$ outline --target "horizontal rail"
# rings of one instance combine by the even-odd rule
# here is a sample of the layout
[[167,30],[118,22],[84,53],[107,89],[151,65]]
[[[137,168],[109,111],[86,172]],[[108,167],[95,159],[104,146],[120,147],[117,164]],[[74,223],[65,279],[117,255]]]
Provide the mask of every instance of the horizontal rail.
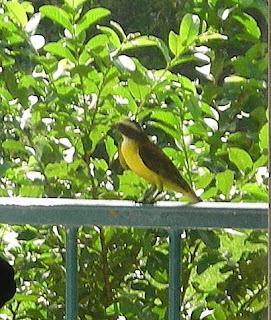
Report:
[[103,200],[91,200],[19,198],[0,198],[0,223],[10,224],[57,225],[65,225],[67,237],[66,260],[66,320],[77,320],[77,258],[76,231],[78,226],[85,225],[130,226],[136,227],[169,228],[170,244],[169,269],[169,301],[168,320],[174,320],[179,318],[180,298],[180,269],[181,265],[180,248],[180,230],[188,228],[233,228],[266,229],[268,221],[268,204],[256,203],[199,203],[195,205],[187,205],[177,202],[159,202],[154,205],[143,205],[129,201]]
[[55,225],[82,226],[81,225],[127,226],[153,228],[169,228],[171,227],[183,229],[188,228],[224,228],[267,229],[268,217],[268,203],[237,203],[217,202],[215,203],[203,202],[193,205],[186,205],[179,202],[162,201],[152,205],[144,205],[129,201],[107,200],[93,200],[38,198],[6,198],[0,198],[0,223],[12,224]]

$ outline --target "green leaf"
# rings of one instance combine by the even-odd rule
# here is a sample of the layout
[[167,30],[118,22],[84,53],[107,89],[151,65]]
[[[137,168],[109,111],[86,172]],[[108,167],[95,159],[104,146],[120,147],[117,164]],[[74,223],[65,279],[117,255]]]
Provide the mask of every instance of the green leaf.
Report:
[[196,88],[195,84],[193,84],[191,80],[188,78],[184,76],[179,76],[179,80],[183,90],[184,90],[186,94],[190,94],[188,93],[195,95],[197,91]]
[[71,8],[76,9],[82,6],[87,0],[64,0],[65,3],[71,7]]
[[110,60],[109,56],[109,53],[107,49],[107,46],[109,42],[109,40],[107,36],[103,34],[98,34],[90,39],[85,47],[90,48],[90,50],[88,50],[89,54],[96,59],[96,62],[103,71],[103,64],[102,67],[99,63],[101,59],[104,63],[108,62],[108,64]]
[[251,145],[251,140],[246,132],[242,132],[238,131],[238,132],[231,133],[228,137],[228,141],[231,146],[234,147],[239,147],[243,149],[248,149]]
[[103,138],[106,135],[109,128],[108,126],[101,124],[100,125],[96,125],[94,129],[91,132],[89,136],[91,143],[91,150],[89,145],[88,151],[91,153],[94,151],[97,145]]
[[62,26],[70,31],[70,33],[73,33],[73,27],[70,21],[70,18],[66,11],[56,6],[49,5],[45,5],[41,7],[40,7],[39,11],[45,16],[51,20]]
[[[3,67],[8,67],[12,66],[15,62],[15,59],[12,57],[3,52],[0,52],[0,60]],[[23,40],[22,41],[23,43]]]
[[204,310],[207,308],[200,306],[193,310],[191,317],[191,320],[196,320],[201,319],[201,315]]
[[152,118],[156,121],[152,124],[156,127],[160,128],[166,133],[172,136],[173,138],[178,140],[181,134],[180,133],[179,120],[177,116],[170,111],[168,110],[154,110],[152,114]]
[[244,26],[244,35],[242,32],[241,37],[245,37],[246,40],[245,33],[247,33],[251,38],[258,39],[259,39],[261,35],[261,33],[260,29],[257,24],[256,20],[250,15],[244,12],[240,12],[238,15],[234,15],[234,18],[240,23]]
[[30,1],[23,1],[21,4],[23,7],[26,13],[33,14],[34,14],[35,9],[34,8],[34,7]]
[[172,60],[171,59],[168,48],[164,41],[163,41],[160,39],[153,36],[149,36],[149,39],[152,40],[156,41],[157,45],[157,46],[160,50],[162,53],[164,57],[166,62],[168,63]]
[[209,169],[205,167],[201,167],[199,171],[199,173],[197,181],[196,180],[195,185],[197,189],[206,188],[211,182],[213,180],[214,176],[210,171]]
[[126,109],[127,108],[134,114],[136,113],[137,107],[136,103],[131,93],[127,87],[118,86],[115,90],[114,88],[114,98],[118,106],[122,106]]
[[219,249],[220,245],[220,239],[218,235],[213,231],[209,230],[197,230],[197,232],[202,241],[206,244],[205,245],[211,248],[216,250]]
[[133,80],[134,79],[129,78],[128,81],[128,87],[132,95],[137,99],[142,100],[148,92],[149,91],[148,87],[144,84],[138,83]]
[[266,155],[261,155],[253,164],[253,175],[256,171],[256,169],[262,166],[267,166],[268,160],[268,156]]
[[179,49],[180,43],[178,35],[173,31],[171,30],[169,34],[169,47],[172,53],[176,56],[178,55],[179,51],[183,51]]
[[110,13],[110,11],[104,8],[96,8],[89,10],[79,21],[76,26],[75,33],[76,31],[76,35],[78,35],[83,31],[87,29],[93,24],[99,20],[109,15]]
[[191,114],[194,120],[201,119],[202,117],[202,109],[199,103],[199,102],[195,96],[191,95],[189,95],[189,96],[185,102],[185,104],[187,107],[187,108]]
[[0,177],[3,177],[8,169],[13,167],[14,165],[12,162],[8,161],[4,162],[4,163],[0,165]]
[[38,235],[38,230],[32,229],[27,229],[25,230],[21,230],[23,231],[19,232],[17,239],[19,240],[23,240],[28,241],[33,239],[37,237]]
[[111,163],[113,159],[115,154],[116,154],[117,150],[117,148],[114,142],[114,139],[108,135],[107,134],[105,141],[106,150],[110,161]]
[[183,44],[187,45],[191,45],[193,42],[197,37],[199,33],[200,21],[199,17],[197,15],[187,14],[186,14],[182,20],[180,27],[179,36]]
[[50,163],[46,166],[45,170],[45,174],[47,178],[63,178],[63,179],[67,178],[67,163],[63,161],[60,163]]
[[119,306],[119,302],[112,304],[106,308],[106,315],[109,316],[116,316],[119,312],[120,307]]
[[[218,252],[214,251],[212,252],[214,253],[209,253],[208,255],[204,255],[200,257],[197,263],[197,269],[196,267],[197,272],[199,275],[208,269],[209,267],[214,265],[222,261],[223,261],[223,257]],[[219,242],[219,239],[218,240]]]
[[216,185],[219,190],[225,195],[226,199],[229,199],[230,191],[232,187],[234,178],[234,174],[230,169],[229,171],[228,169],[221,173],[218,173],[215,178],[216,180]]
[[108,42],[108,37],[104,35],[100,34],[91,38],[86,45],[88,47],[92,50],[98,48],[96,49],[101,48],[101,50],[105,47]]
[[[210,309],[214,310],[214,315],[213,313],[214,319],[224,320],[227,320],[226,310],[224,310],[223,306],[220,304],[214,301],[209,301],[208,304],[208,308],[212,308]],[[206,319],[210,320],[209,318]]]
[[260,140],[259,145],[262,150],[266,150],[268,149],[268,145],[269,141],[268,137],[269,127],[267,122],[261,129],[260,131],[259,138]]
[[127,38],[125,33],[122,27],[116,22],[111,20],[110,23],[111,26],[118,32],[121,37],[122,41],[123,41]]
[[268,192],[261,189],[258,185],[250,183],[247,183],[247,184],[243,186],[241,190],[246,193],[252,196],[255,201],[266,202],[268,202]]
[[11,15],[11,17],[23,27],[27,24],[28,21],[26,13],[24,7],[18,2],[14,2],[8,1],[6,4],[6,6]]
[[115,48],[117,48],[121,45],[120,40],[117,34],[112,28],[104,26],[97,26],[97,29],[101,31],[103,33],[108,37],[110,42],[114,45]]
[[205,43],[211,40],[227,40],[228,38],[227,36],[219,33],[213,32],[208,32],[204,33],[198,36],[198,41],[201,43]]
[[5,141],[2,144],[3,149],[4,149],[8,151],[21,151],[26,152],[25,146],[20,142],[15,140],[9,140],[9,139]]
[[158,48],[160,50],[164,57],[167,63],[168,62],[171,60],[168,49],[165,43],[160,39],[156,37],[152,36],[139,36],[134,39],[127,41],[122,44],[122,51],[127,50],[133,49],[139,47],[145,47],[154,46]]
[[87,78],[85,79],[84,80],[84,93],[87,94],[98,94],[99,90],[96,84],[91,80]]
[[245,150],[238,148],[229,148],[229,157],[230,161],[236,165],[236,166],[240,171],[245,172],[246,170],[247,169],[252,168],[253,162],[250,156]]
[[51,54],[62,57],[62,58],[66,58],[70,60],[71,61],[76,64],[77,62],[75,58],[71,52],[67,47],[63,46],[63,44],[58,42],[59,43],[50,43],[46,45],[45,44],[44,50],[51,53]]
[[22,187],[21,185],[19,192],[20,196],[25,197],[30,197],[39,198],[43,196],[44,194],[44,186],[40,185],[23,185]]
[[32,294],[26,295],[25,293],[23,294],[19,294],[17,292],[15,296],[16,300],[16,301],[21,302],[31,302],[35,303],[37,299],[37,298],[36,294]]

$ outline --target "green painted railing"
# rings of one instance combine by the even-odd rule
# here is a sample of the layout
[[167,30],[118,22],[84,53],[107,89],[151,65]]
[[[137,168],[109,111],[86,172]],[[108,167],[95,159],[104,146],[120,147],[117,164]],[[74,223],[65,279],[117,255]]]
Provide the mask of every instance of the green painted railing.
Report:
[[82,225],[139,227],[152,228],[164,228],[168,230],[170,238],[169,263],[169,311],[168,320],[179,320],[180,284],[180,232],[184,229],[203,229],[210,228],[214,229],[227,228],[254,229],[267,229],[268,221],[268,204],[254,203],[201,203],[194,205],[183,205],[178,202],[160,202],[154,205],[141,205],[128,201],[111,201],[56,199],[10,198],[0,198],[0,223],[10,224],[55,225],[65,225],[67,238],[66,253],[66,320],[77,320],[77,228]]

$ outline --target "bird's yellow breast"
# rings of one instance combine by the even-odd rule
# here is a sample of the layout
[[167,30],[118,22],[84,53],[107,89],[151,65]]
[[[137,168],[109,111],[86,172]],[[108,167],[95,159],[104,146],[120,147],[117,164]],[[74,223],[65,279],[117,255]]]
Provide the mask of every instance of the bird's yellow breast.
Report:
[[121,153],[130,169],[138,175],[143,178],[151,184],[151,185],[159,190],[163,190],[163,185],[161,180],[159,176],[154,172],[149,169],[144,163],[141,158],[139,152],[139,147],[136,141],[133,140],[126,137],[124,137],[121,146]]

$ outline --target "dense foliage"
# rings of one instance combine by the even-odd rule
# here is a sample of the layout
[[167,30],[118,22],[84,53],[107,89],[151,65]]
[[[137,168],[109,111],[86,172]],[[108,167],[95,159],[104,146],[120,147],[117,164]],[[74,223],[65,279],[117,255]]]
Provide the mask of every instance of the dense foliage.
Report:
[[[267,202],[267,115],[266,110],[267,46],[266,42],[267,2],[263,0],[251,1],[230,0],[186,1],[169,0],[105,1],[67,0],[44,5],[39,1],[5,1],[0,2],[0,95],[1,103],[0,196],[84,198],[89,199],[141,199],[147,189],[147,184],[131,172],[122,170],[116,158],[118,136],[110,127],[121,119],[134,116],[142,123],[146,131],[171,158],[187,180],[191,182],[204,201]],[[168,266],[168,236],[165,230],[136,230],[132,228],[83,228],[79,229],[79,319],[167,319]],[[229,230],[220,231],[185,231],[182,235],[182,319],[267,319],[267,237],[262,231]],[[64,315],[64,277],[65,233],[62,227],[4,226],[0,230],[0,246],[4,256],[15,263],[18,292],[13,300],[0,313],[1,319],[62,319]],[[182,201],[178,194],[168,193],[167,199]],[[111,21],[110,10],[116,21]]]

